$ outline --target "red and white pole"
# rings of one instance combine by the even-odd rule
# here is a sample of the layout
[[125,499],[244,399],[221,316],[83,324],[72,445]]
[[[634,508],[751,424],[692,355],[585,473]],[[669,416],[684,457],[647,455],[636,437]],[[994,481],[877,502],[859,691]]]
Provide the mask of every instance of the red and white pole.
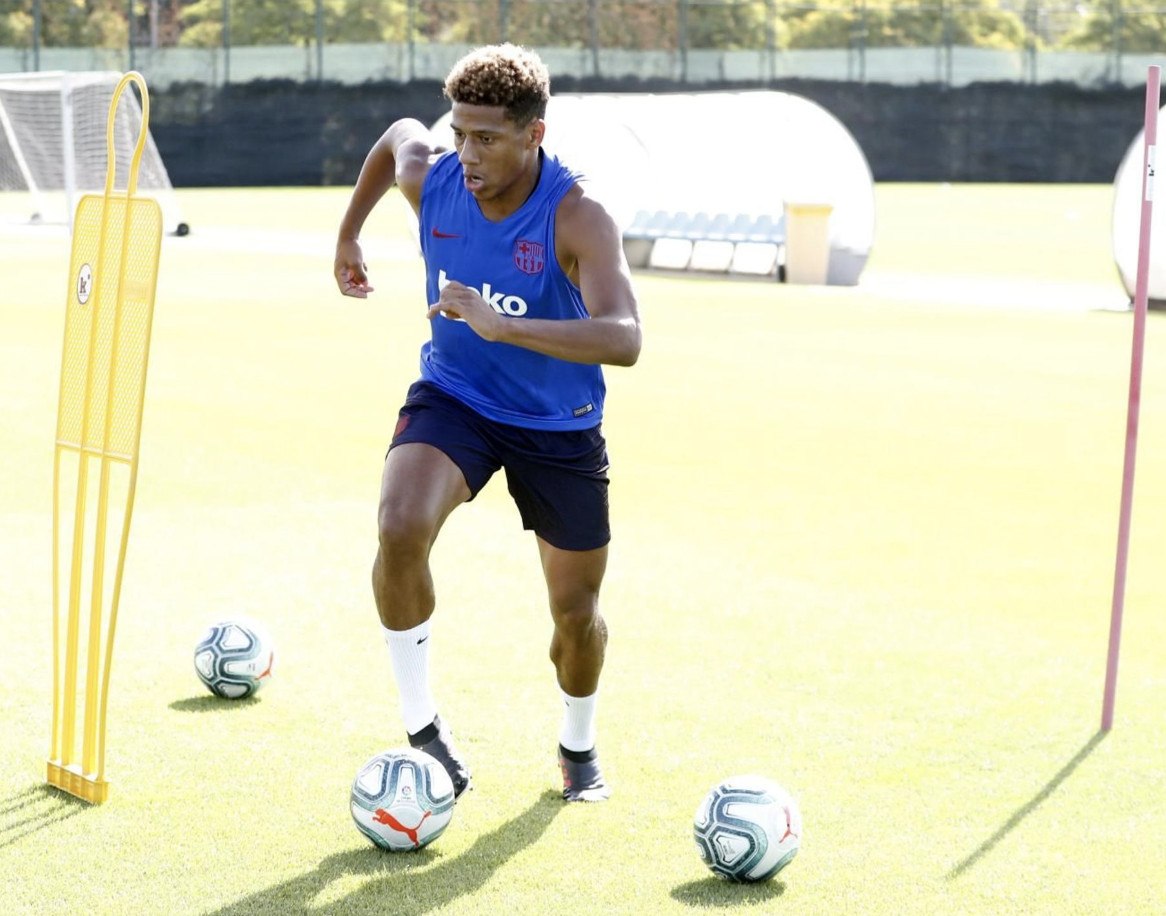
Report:
[[1149,66],[1145,100],[1144,163],[1134,309],[1134,325],[1120,517],[1101,730],[1108,731],[1112,728],[1114,710],[1129,544],[1130,525],[1135,469],[1150,261],[1150,245],[1161,71],[1159,66]]

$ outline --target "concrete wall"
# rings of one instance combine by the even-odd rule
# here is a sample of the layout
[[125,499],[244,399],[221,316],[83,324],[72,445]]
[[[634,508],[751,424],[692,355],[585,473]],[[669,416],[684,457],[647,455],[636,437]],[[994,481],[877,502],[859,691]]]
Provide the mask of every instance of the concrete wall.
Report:
[[[905,85],[936,83],[954,87],[989,81],[1036,83],[1064,81],[1081,85],[1144,85],[1148,65],[1161,63],[1161,56],[1049,50],[1008,50],[954,46],[950,47],[759,50],[690,49],[686,52],[538,47],[555,78],[660,79],[697,84],[713,81],[808,79],[831,81],[877,82]],[[175,83],[196,82],[217,86],[266,78],[347,83],[441,80],[468,45],[382,42],[359,44],[241,46],[229,49],[167,48],[149,49],[41,48],[38,55],[28,48],[0,47],[0,73],[34,70],[139,70],[152,88],[163,89]]]
[[[708,89],[772,88],[811,99],[840,119],[861,146],[876,181],[1029,182],[1112,182],[1127,147],[1142,126],[1144,89],[1140,87],[1086,88],[1072,84],[980,83],[959,87],[782,79],[705,84]],[[213,86],[195,82],[151,88],[151,129],[175,186],[346,185],[354,181],[369,147],[393,119],[411,115],[431,124],[448,109],[437,80],[349,84],[282,80]],[[701,87],[664,80],[566,78],[555,78],[554,89],[560,92],[654,92],[695,91]]]

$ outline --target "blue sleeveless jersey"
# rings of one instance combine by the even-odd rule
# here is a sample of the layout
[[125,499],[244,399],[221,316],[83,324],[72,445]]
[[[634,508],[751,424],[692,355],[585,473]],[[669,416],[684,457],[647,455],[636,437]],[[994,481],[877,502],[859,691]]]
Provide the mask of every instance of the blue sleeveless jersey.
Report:
[[[580,292],[559,267],[554,242],[557,205],[580,177],[548,154],[540,152],[540,179],[533,193],[517,211],[496,224],[483,217],[476,199],[466,189],[456,152],[450,151],[432,165],[423,183],[419,219],[420,242],[427,270],[427,303],[437,302],[440,288],[452,279],[477,290],[494,309],[512,320],[589,318]],[[605,388],[601,366],[569,362],[514,345],[484,341],[464,322],[439,315],[431,321],[432,337],[421,350],[421,376],[491,420],[522,427],[547,430],[574,430],[594,427],[601,422]]]

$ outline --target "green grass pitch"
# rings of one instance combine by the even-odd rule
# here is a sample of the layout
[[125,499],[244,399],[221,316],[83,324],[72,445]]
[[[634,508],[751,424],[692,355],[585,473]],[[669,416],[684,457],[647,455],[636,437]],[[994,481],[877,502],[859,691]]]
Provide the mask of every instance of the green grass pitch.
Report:
[[[547,652],[550,629],[535,547],[499,481],[452,516],[432,556],[438,593],[433,662],[436,694],[473,767],[476,784],[440,841],[416,855],[381,854],[355,830],[346,806],[359,764],[403,738],[369,587],[381,459],[425,333],[422,278],[399,197],[389,196],[365,233],[374,294],[367,302],[340,298],[331,279],[332,236],[346,200],[345,190],[180,191],[192,235],[163,242],[138,484],[112,678],[107,763],[112,800],[92,809],[43,785],[50,730],[51,474],[68,244],[61,230],[0,228],[0,875],[5,916],[160,914],[164,916],[418,914],[1020,914],[1160,914],[1166,898],[1166,563],[1166,324],[1150,314],[1116,728],[1102,737],[1099,726],[1118,516],[1132,327],[1109,251],[1110,187],[879,186],[875,251],[858,290],[638,275],[646,343],[637,367],[608,370],[614,542],[603,602],[612,636],[600,701],[600,743],[615,796],[605,806],[563,806],[553,753],[560,709]],[[690,838],[693,810],[712,783],[738,772],[762,772],[796,794],[806,823],[801,854],[774,882],[749,888],[720,883],[700,863]],[[190,653],[205,624],[238,613],[263,619],[277,642],[276,676],[253,702],[215,701],[196,679]]]

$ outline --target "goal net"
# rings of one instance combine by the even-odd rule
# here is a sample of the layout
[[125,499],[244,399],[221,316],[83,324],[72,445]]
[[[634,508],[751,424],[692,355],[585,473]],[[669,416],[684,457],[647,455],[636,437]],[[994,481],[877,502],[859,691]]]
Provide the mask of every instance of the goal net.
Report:
[[[0,216],[34,222],[70,224],[81,194],[105,190],[108,163],[107,136],[110,103],[123,74],[114,71],[84,72],[53,72],[0,74],[0,193]],[[138,172],[138,193],[158,199],[162,209],[165,230],[182,236],[189,230],[180,213],[167,172],[152,136],[148,134]],[[123,92],[114,118],[115,190],[127,188],[130,165],[141,127],[141,104],[134,92]]]

